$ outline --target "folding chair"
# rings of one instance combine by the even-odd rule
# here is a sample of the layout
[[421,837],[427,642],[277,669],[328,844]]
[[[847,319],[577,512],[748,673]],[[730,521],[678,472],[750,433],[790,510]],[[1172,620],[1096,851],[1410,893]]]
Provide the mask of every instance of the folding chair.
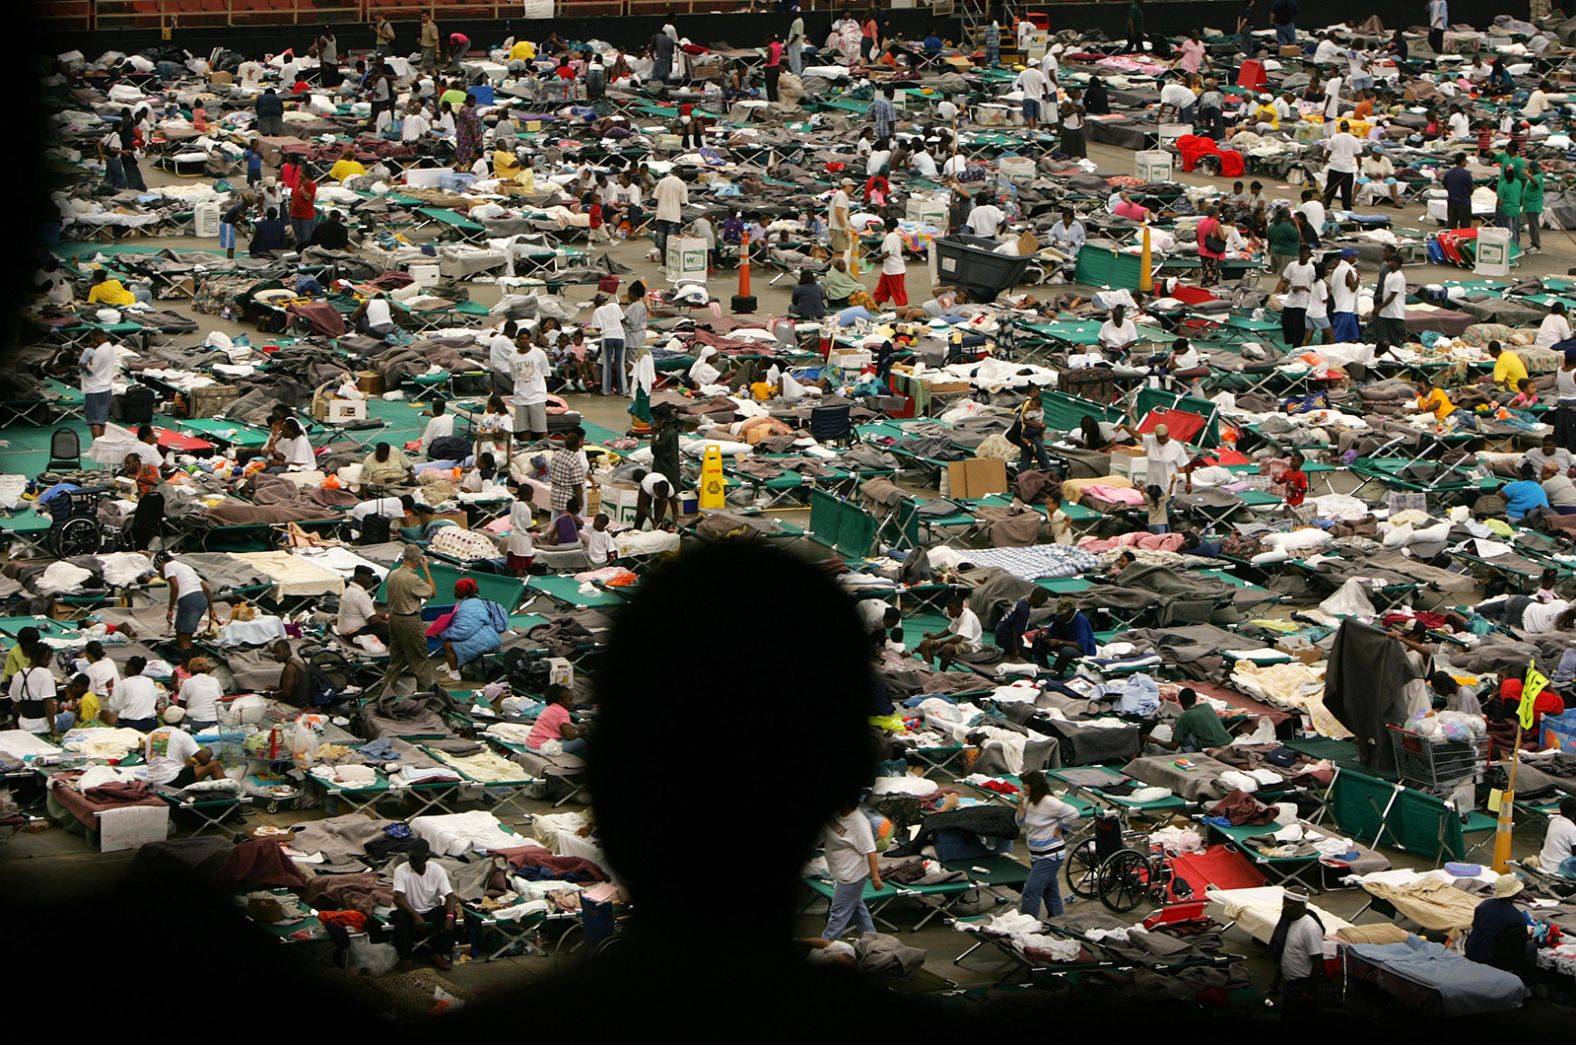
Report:
[[846,444],[851,443],[855,436],[850,417],[851,406],[847,405],[839,406],[819,406],[812,409],[810,425],[811,435],[819,442],[823,444],[840,442]]
[[81,459],[80,436],[74,429],[62,426],[55,429],[52,433],[50,443],[50,455],[45,471],[65,470],[81,470]]

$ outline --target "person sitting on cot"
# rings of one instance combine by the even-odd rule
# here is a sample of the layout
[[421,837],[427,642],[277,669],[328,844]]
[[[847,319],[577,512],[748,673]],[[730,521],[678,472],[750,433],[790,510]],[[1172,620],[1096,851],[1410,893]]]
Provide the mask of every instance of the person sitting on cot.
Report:
[[978,616],[965,605],[965,600],[960,596],[955,596],[947,603],[946,612],[950,622],[944,632],[925,632],[917,650],[919,657],[928,663],[934,658],[939,658],[938,669],[943,672],[948,670],[953,660],[963,655],[978,652],[981,648],[983,628]]
[[568,688],[559,684],[550,684],[543,693],[546,705],[539,714],[526,740],[526,748],[540,752],[547,744],[556,742],[563,754],[574,754],[583,751],[587,742],[573,722],[570,711],[573,696]]

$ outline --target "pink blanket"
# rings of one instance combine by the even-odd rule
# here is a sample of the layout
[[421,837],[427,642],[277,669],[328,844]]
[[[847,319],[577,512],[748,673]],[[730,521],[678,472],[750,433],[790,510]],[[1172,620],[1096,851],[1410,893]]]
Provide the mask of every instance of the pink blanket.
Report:
[[1183,543],[1183,536],[1179,533],[1155,534],[1136,530],[1110,539],[1090,537],[1083,538],[1076,543],[1079,548],[1092,553],[1099,553],[1124,548],[1136,548],[1141,550],[1180,551]]
[[1142,506],[1145,502],[1145,497],[1143,493],[1135,488],[1113,486],[1102,484],[1094,484],[1084,488],[1084,495],[1095,497],[1107,502],[1119,503],[1132,506]]

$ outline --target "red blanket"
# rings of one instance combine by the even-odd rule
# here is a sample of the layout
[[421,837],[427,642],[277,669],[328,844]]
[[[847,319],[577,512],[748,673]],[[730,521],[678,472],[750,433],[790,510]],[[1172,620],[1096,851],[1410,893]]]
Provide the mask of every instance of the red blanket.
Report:
[[1204,156],[1215,156],[1219,158],[1221,176],[1234,177],[1243,175],[1245,171],[1245,162],[1240,154],[1231,150],[1222,150],[1213,139],[1197,135],[1184,135],[1177,139],[1176,144],[1182,158],[1184,171],[1192,171]]

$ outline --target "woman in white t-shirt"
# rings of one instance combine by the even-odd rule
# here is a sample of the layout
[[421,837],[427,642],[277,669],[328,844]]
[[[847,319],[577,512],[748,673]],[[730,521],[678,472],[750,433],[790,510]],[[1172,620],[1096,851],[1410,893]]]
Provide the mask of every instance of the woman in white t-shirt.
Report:
[[265,453],[272,462],[267,470],[278,472],[310,469],[315,463],[315,456],[309,440],[299,423],[293,418],[286,418],[266,448]]
[[54,655],[49,645],[40,641],[28,652],[29,666],[13,675],[9,695],[16,711],[18,728],[28,733],[47,734],[57,731],[57,682],[49,665]]
[[215,665],[203,655],[190,658],[189,667],[193,673],[182,682],[178,691],[177,698],[185,710],[186,721],[193,730],[198,731],[216,726],[218,718],[217,702],[224,696],[222,683],[211,673]]
[[1323,264],[1316,266],[1316,277],[1310,287],[1305,316],[1305,323],[1312,341],[1312,334],[1318,333],[1320,343],[1329,344],[1332,340],[1332,325],[1329,315],[1331,292],[1327,277],[1330,263],[1327,259]]

